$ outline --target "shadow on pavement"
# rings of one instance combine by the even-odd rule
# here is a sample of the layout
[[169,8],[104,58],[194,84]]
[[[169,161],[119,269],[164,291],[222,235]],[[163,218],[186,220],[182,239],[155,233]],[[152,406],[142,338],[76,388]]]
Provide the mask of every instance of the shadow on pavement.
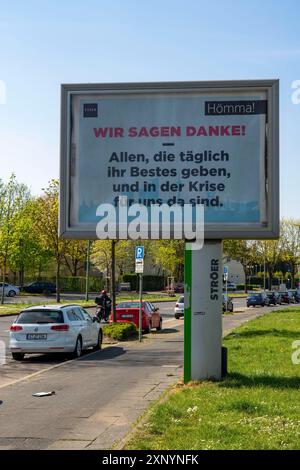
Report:
[[[109,346],[97,352],[92,355],[88,355],[86,358],[84,354],[79,360],[78,358],[78,362],[85,362],[85,360],[90,361],[88,362],[96,361],[98,362],[116,358],[123,355],[127,352],[126,351],[123,347],[115,346]],[[92,351],[87,351],[90,352]]]
[[165,328],[159,331],[151,331],[151,335],[155,336],[158,335],[168,334],[173,333],[177,333],[179,330],[175,328]]

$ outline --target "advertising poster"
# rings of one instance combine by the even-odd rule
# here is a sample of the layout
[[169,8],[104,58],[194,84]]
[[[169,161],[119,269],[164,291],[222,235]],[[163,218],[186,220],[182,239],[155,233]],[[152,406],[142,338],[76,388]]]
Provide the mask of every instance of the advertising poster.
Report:
[[156,93],[147,92],[91,93],[74,93],[70,102],[69,156],[70,160],[70,186],[69,219],[71,227],[92,229],[100,218],[96,214],[99,204],[110,203],[117,207],[119,196],[127,196],[128,206],[138,203],[150,208],[153,204],[204,205],[205,225],[217,228],[225,225],[234,228],[263,227],[268,224],[266,161],[268,121],[268,91],[208,92],[200,91]]

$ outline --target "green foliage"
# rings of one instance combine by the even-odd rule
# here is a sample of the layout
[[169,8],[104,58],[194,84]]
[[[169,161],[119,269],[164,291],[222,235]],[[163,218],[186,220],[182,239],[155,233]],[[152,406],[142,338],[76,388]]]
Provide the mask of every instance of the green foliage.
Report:
[[135,324],[130,322],[119,322],[103,326],[103,334],[108,337],[115,340],[119,341],[126,340],[131,338],[135,338],[138,334],[137,329]]
[[[261,288],[263,286],[260,284],[248,284],[247,287],[248,290],[253,290]],[[238,284],[237,286],[237,290],[244,290],[245,288],[245,284]]]
[[184,240],[161,240],[152,242],[152,246],[151,247],[154,259],[157,264],[161,265],[164,270],[168,273],[175,277],[175,280],[179,281],[183,281],[183,270],[184,248]]
[[[152,291],[156,291],[163,290],[164,288],[164,280],[163,276],[148,275],[144,275],[143,278],[143,290]],[[123,276],[123,282],[130,282],[131,288],[131,290],[138,290],[139,283],[139,279],[137,274],[133,273],[125,273]]]
[[[69,276],[60,276],[60,282],[61,290],[64,292],[85,292],[86,286],[86,280],[85,276],[79,276],[75,277]],[[100,292],[104,287],[104,283],[103,279],[96,277],[90,276],[89,281],[89,292]],[[47,280],[52,281],[50,282],[55,282],[55,278],[48,278]]]

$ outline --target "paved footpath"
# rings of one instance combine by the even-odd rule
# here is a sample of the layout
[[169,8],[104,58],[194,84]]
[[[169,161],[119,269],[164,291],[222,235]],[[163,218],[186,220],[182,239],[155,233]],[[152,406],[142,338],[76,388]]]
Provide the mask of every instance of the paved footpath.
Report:
[[[28,376],[11,384],[0,387],[0,449],[109,449],[123,439],[152,401],[156,399],[170,386],[183,376],[183,320],[167,320],[163,332],[150,334],[141,344],[130,342],[108,346],[100,352],[88,354],[80,359],[62,363],[39,374]],[[261,309],[252,312],[223,317],[223,328],[226,333],[233,328],[263,313]],[[55,395],[42,398],[33,397],[32,393],[55,390]]]

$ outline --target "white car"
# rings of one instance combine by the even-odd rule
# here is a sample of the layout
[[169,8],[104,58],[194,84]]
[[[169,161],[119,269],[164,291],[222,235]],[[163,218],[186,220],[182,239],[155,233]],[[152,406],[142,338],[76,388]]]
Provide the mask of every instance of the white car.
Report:
[[[17,286],[11,285],[7,283],[5,283],[4,286],[4,295],[9,297],[13,297],[20,294],[20,290]],[[2,293],[3,283],[0,283],[0,296]]]
[[47,353],[71,353],[73,357],[77,358],[81,356],[83,350],[92,347],[96,350],[101,349],[103,336],[102,329],[95,316],[93,319],[83,308],[77,305],[47,305],[45,306],[37,306],[28,308],[22,311],[10,328],[10,337],[9,348],[15,360],[22,360],[26,354]]
[[176,303],[174,310],[174,314],[176,319],[180,319],[179,318],[184,316],[184,297],[183,295],[179,297]]

